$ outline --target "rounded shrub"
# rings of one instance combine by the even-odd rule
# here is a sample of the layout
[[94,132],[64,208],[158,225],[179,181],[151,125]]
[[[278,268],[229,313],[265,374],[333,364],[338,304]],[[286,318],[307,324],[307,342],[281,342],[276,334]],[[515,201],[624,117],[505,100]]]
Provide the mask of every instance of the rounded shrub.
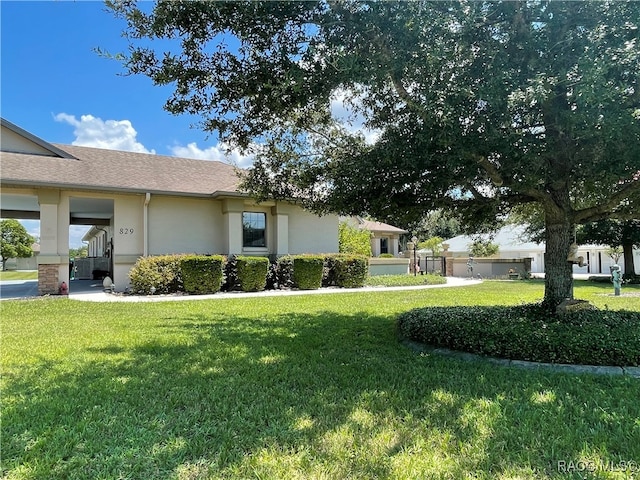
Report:
[[294,286],[303,290],[308,290],[319,289],[322,285],[324,261],[324,257],[315,255],[302,255],[293,257],[293,278]]
[[264,257],[236,256],[237,281],[240,289],[246,292],[252,292],[261,291],[265,289],[269,264],[269,259]]
[[174,293],[183,290],[182,274],[180,265],[183,255],[164,255],[158,256],[140,257],[130,271],[129,276],[132,292],[138,294],[149,294],[153,293],[162,294]]
[[487,307],[473,306],[420,308],[401,314],[398,318],[398,329],[401,336],[433,346],[497,357],[538,362],[598,365],[640,366],[640,312],[578,309],[566,312],[561,316],[552,315],[540,304],[530,304],[518,306],[499,306]]
[[184,287],[184,291],[190,294],[212,294],[220,291],[223,278],[223,266],[226,259],[220,255],[209,256],[199,255],[184,256],[180,262],[181,273]]
[[364,286],[369,274],[368,258],[364,255],[350,254],[337,254],[335,255],[327,255],[325,258],[325,271],[323,279],[323,285],[328,286],[336,286],[344,288],[358,288]]
[[293,256],[289,255],[285,255],[278,258],[272,265],[272,274],[274,288],[282,289],[286,288],[290,288],[294,286],[293,277]]

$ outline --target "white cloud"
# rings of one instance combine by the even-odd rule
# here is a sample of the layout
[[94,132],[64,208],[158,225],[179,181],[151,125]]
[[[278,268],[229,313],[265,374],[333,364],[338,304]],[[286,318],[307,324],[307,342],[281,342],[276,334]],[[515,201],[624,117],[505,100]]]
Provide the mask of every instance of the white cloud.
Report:
[[243,155],[237,150],[229,149],[227,144],[221,142],[218,145],[202,149],[198,147],[196,142],[192,142],[185,146],[178,145],[170,148],[172,154],[179,157],[203,160],[214,160],[230,164],[242,168],[246,168],[251,166],[254,160],[254,155]]
[[145,146],[136,140],[137,132],[133,127],[129,120],[108,120],[104,121],[100,118],[95,117],[91,115],[82,115],[79,121],[75,116],[64,113],[60,113],[54,116],[56,121],[63,122],[75,127],[74,132],[76,139],[71,143],[74,145],[134,152],[156,154],[155,150],[148,150]]

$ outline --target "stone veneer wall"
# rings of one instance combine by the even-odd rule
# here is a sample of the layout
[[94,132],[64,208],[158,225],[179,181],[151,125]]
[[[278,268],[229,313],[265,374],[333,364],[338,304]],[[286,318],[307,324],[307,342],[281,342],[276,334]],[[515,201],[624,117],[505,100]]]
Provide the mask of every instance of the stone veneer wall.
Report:
[[55,294],[59,294],[58,275],[58,265],[52,264],[42,264],[38,266],[38,291],[39,295]]

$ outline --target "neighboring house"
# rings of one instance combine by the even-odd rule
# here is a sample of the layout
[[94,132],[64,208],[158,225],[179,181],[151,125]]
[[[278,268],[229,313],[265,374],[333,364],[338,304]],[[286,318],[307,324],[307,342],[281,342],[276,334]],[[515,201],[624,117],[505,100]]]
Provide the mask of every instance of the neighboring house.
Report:
[[129,284],[128,272],[140,256],[176,253],[270,255],[338,252],[338,217],[333,215],[317,216],[292,203],[271,201],[259,203],[238,189],[239,179],[235,168],[225,163],[48,143],[2,118],[1,126],[0,175],[2,218],[40,219],[39,289],[41,294],[57,292],[60,282],[69,282],[69,225],[92,225],[85,238],[89,245],[89,255],[109,258],[115,284],[120,291]]
[[[541,273],[545,272],[544,261],[545,244],[530,242],[523,240],[525,227],[510,225],[499,230],[492,238],[488,235],[479,235],[482,239],[491,241],[499,246],[499,251],[496,258],[509,259],[531,258],[531,273]],[[609,266],[614,265],[614,261],[606,252],[609,247],[602,245],[581,245],[578,249],[578,256],[582,256],[587,264],[584,268],[574,264],[574,273],[587,274],[610,274]],[[444,241],[453,257],[469,257],[469,245],[475,240],[470,236],[462,235]],[[640,251],[634,249],[634,259],[635,265],[640,265]],[[624,269],[623,263],[620,259],[619,265]]]
[[353,217],[359,229],[370,231],[372,233],[371,240],[372,256],[376,257],[382,254],[390,254],[398,257],[400,251],[400,236],[409,232],[407,231],[381,222],[366,220],[360,217]]

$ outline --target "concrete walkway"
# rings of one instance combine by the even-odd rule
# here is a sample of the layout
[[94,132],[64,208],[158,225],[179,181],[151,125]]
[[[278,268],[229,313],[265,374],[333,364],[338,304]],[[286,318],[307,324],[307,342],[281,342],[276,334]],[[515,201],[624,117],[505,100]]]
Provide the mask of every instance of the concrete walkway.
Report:
[[78,291],[74,294],[73,284],[68,297],[74,300],[96,302],[144,302],[177,301],[212,300],[235,298],[246,298],[328,294],[341,294],[365,292],[400,291],[422,290],[426,289],[473,285],[481,283],[481,280],[475,280],[453,277],[446,277],[447,283],[439,285],[429,285],[394,287],[334,288],[324,288],[316,290],[269,290],[258,292],[223,292],[207,295],[192,295],[182,294],[160,295],[130,295],[106,293],[100,289]]

